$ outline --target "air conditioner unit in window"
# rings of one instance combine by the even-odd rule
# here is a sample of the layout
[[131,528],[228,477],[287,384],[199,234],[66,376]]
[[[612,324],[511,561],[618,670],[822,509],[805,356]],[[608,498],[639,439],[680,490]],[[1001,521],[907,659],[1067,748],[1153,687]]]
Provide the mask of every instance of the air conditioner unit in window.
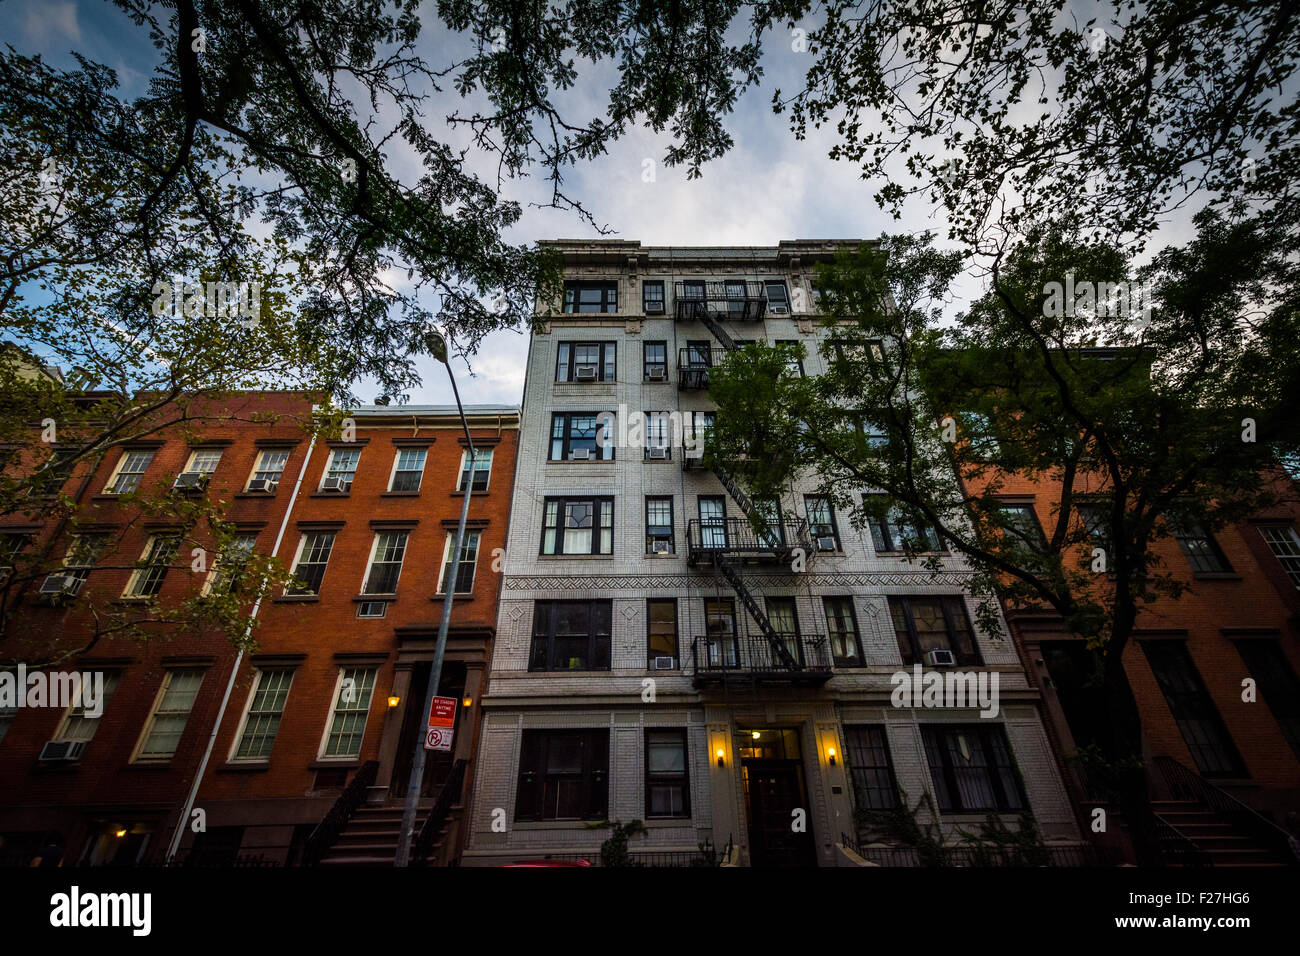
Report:
[[351,482],[343,477],[333,476],[328,476],[323,481],[321,487],[321,492],[336,492],[341,493],[349,490]]
[[41,585],[39,591],[40,595],[52,597],[64,596],[71,597],[77,595],[84,581],[77,575],[56,573],[47,576]]
[[926,656],[929,663],[933,666],[952,666],[956,663],[954,655],[952,651],[947,649],[933,648],[927,652]]
[[575,369],[575,380],[580,381],[595,381],[597,378],[598,370],[596,365],[578,365]]
[[788,314],[788,307],[785,305],[768,303],[768,311],[773,314]]
[[647,381],[665,381],[667,377],[666,368],[661,366],[654,366],[646,369],[646,377]]
[[651,542],[651,553],[656,554],[667,554],[671,553],[671,543],[667,541],[659,540]]
[[209,477],[207,474],[199,472],[186,472],[179,475],[174,483],[174,488],[178,490],[189,491],[201,490],[206,484]]
[[70,762],[80,760],[85,752],[86,742],[82,741],[58,741],[52,740],[45,743],[38,759],[44,762]]
[[668,455],[668,449],[663,446],[653,446],[648,449],[648,458],[652,459],[663,460],[667,459]]
[[661,670],[676,669],[676,658],[669,656],[658,656],[652,659],[652,669]]
[[584,448],[572,449],[570,453],[570,460],[579,461],[584,461],[591,460],[592,456],[592,449]]
[[248,492],[253,493],[275,493],[279,482],[270,479],[262,478],[254,478],[250,480],[248,487]]
[[823,551],[832,552],[836,550],[836,544],[834,536],[818,536],[816,542],[818,551]]

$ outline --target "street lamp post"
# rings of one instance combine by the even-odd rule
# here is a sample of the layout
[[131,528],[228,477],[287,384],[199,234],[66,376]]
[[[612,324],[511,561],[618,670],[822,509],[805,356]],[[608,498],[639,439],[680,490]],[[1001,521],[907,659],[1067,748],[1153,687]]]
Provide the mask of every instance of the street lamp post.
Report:
[[[444,583],[444,601],[435,650],[423,703],[423,714],[427,718],[439,686],[460,559],[463,543],[473,481],[473,470],[476,454],[450,364],[445,340],[437,333],[432,351],[435,357],[446,365],[468,446],[469,479],[463,492],[464,498],[452,552]],[[395,861],[396,868],[409,866],[411,846],[427,753],[422,735],[417,732]]]

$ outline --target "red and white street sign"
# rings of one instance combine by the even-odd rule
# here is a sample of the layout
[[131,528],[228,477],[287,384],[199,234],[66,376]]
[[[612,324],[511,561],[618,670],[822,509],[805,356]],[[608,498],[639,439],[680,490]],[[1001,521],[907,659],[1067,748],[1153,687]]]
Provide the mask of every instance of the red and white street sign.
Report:
[[452,745],[457,704],[457,698],[433,697],[424,748],[430,750],[450,752]]

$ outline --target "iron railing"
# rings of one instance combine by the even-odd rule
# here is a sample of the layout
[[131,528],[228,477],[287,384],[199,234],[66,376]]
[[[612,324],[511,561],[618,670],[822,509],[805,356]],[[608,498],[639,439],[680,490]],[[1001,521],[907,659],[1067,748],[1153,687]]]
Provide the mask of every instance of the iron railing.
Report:
[[[705,840],[699,849],[678,851],[638,851],[629,846],[627,862],[618,866],[630,868],[719,868],[730,853],[733,844],[730,839],[721,850],[714,847],[710,840]],[[549,853],[533,860],[519,860],[518,863],[539,862],[572,863],[585,863],[591,866],[603,866],[600,850],[587,853]]]
[[1153,759],[1174,799],[1198,802],[1212,810],[1239,830],[1253,838],[1260,848],[1269,852],[1277,861],[1295,865],[1300,863],[1292,849],[1289,835],[1255,810],[1206,780],[1174,758],[1161,755]]
[[769,520],[761,530],[756,530],[748,518],[736,517],[689,520],[687,529],[688,563],[693,565],[720,555],[784,562],[797,547],[807,553],[811,552],[811,540],[806,519],[784,515],[780,520]]
[[[979,848],[956,846],[943,848],[939,851],[942,867],[1011,867],[1031,865],[1025,861],[1023,851],[999,847],[987,847]],[[1048,865],[1054,867],[1097,867],[1117,865],[1117,858],[1111,850],[1103,846],[1088,844],[1045,847]],[[915,868],[925,866],[920,851],[914,847],[885,847],[863,846],[842,833],[841,843],[869,862],[882,866]]]
[[674,284],[674,312],[676,320],[696,320],[710,318],[737,321],[755,321],[765,317],[767,303],[766,288],[763,282],[752,280],[726,280],[722,281],[683,281]]
[[832,665],[827,638],[822,635],[793,635],[782,635],[783,654],[778,652],[766,636],[720,635],[696,637],[693,642],[694,682],[698,684],[725,680],[730,677],[746,677],[772,681],[816,684],[825,682],[832,674]]
[[679,349],[678,366],[678,382],[679,390],[698,390],[707,389],[709,382],[709,373],[712,368],[721,364],[727,353],[727,349],[711,348],[687,347]]
[[415,866],[425,866],[432,852],[434,843],[441,831],[453,806],[459,798],[468,760],[462,758],[455,761],[449,775],[440,788],[428,815],[418,835],[412,857]]
[[371,760],[361,766],[328,812],[305,843],[303,853],[303,866],[313,867],[318,865],[326,852],[337,840],[355,812],[365,800],[367,790],[375,783],[379,767],[378,761]]
[[1211,856],[1198,846],[1194,842],[1158,813],[1153,812],[1155,835],[1161,858],[1166,865],[1192,867],[1206,867],[1214,865]]

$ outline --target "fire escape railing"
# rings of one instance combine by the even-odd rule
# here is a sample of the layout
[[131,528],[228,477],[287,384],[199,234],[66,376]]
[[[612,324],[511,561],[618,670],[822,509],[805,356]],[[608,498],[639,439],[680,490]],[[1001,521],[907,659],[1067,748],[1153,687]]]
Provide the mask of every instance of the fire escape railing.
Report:
[[720,281],[683,281],[674,284],[674,316],[679,321],[756,321],[764,317],[767,305],[766,288],[763,282],[752,280],[724,280]]

